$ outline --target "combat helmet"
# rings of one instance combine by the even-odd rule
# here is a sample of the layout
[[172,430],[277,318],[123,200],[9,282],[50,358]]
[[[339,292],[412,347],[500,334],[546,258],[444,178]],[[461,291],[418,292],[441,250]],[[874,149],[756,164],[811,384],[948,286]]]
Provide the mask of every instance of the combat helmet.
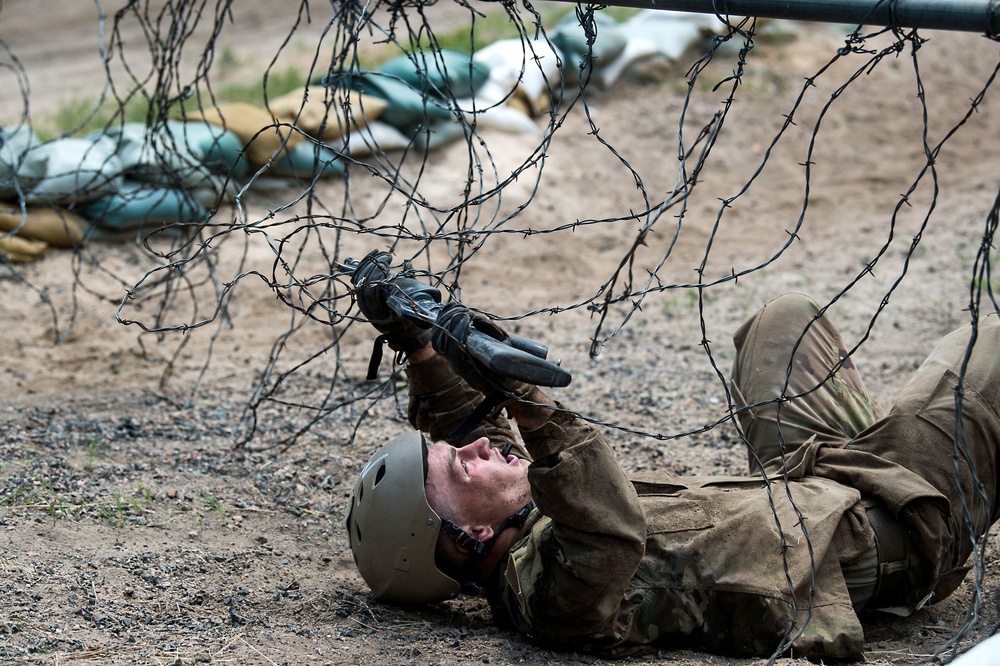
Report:
[[352,495],[347,521],[350,548],[359,571],[377,600],[397,604],[417,604],[434,602],[456,597],[462,589],[460,583],[442,572],[435,563],[435,549],[442,526],[442,519],[428,504],[425,493],[426,443],[421,433],[413,432],[394,439],[378,450],[364,467]]

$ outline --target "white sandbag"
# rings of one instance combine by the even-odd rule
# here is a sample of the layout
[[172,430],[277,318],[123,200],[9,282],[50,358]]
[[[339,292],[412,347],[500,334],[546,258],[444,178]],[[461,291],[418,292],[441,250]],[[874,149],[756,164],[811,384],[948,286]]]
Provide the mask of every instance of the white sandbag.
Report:
[[23,191],[32,187],[39,182],[44,175],[44,165],[38,162],[24,165],[24,156],[32,148],[42,143],[35,132],[26,125],[0,127],[0,198],[16,198]]
[[489,67],[490,76],[476,94],[476,100],[484,106],[499,103],[519,86],[531,100],[537,100],[551,88],[558,88],[560,83],[559,53],[550,43],[543,39],[527,40],[509,39],[497,41],[477,51],[473,57],[474,61],[483,63]]
[[42,164],[44,175],[40,181],[25,193],[25,202],[30,203],[40,203],[67,206],[95,199],[119,191],[123,180],[121,162],[115,154],[115,142],[105,137],[95,139],[63,138],[44,143],[27,151],[24,162],[30,169]]
[[606,65],[595,69],[597,81],[601,87],[606,89],[612,87],[626,70],[634,64],[660,54],[660,48],[653,42],[643,37],[635,37],[628,40],[625,48],[619,56]]
[[643,10],[620,25],[620,29],[628,41],[642,39],[656,46],[658,55],[674,61],[681,57],[688,49],[713,34],[723,34],[727,31],[725,25],[714,15],[664,10]]
[[663,10],[644,10],[620,25],[619,30],[626,38],[626,47],[612,62],[595,66],[596,82],[604,88],[610,88],[631,65],[653,57],[662,57],[674,63],[689,49],[700,44],[713,34],[724,34],[727,30],[725,24],[713,15]]
[[[466,122],[479,128],[495,128],[509,133],[539,135],[541,131],[535,120],[522,111],[513,107],[505,105],[497,105],[480,109],[477,105],[475,113],[468,111],[463,111]],[[472,109],[471,101],[463,101],[462,109]]]
[[412,140],[390,124],[376,120],[344,136],[337,142],[331,143],[335,152],[343,153],[352,157],[356,157],[406,148]]

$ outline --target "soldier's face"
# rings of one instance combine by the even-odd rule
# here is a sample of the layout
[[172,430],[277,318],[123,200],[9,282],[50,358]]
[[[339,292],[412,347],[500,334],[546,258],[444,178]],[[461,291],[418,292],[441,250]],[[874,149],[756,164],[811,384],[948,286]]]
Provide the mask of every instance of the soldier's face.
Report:
[[484,437],[458,449],[441,441],[427,448],[428,469],[425,487],[428,503],[442,517],[452,520],[478,539],[484,526],[495,528],[508,517],[525,506],[530,499],[530,487],[527,480],[529,461],[510,455],[505,458],[497,448],[490,447],[489,440]]

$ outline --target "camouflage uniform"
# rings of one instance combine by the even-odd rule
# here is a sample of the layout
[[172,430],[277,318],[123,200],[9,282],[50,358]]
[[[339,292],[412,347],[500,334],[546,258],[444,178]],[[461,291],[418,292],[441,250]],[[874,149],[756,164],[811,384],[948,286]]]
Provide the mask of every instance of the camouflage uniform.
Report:
[[[776,650],[817,657],[857,657],[863,648],[863,634],[856,610],[865,606],[914,608],[928,598],[942,599],[960,582],[973,540],[996,519],[996,468],[1000,421],[992,408],[1000,388],[1000,362],[993,355],[1000,338],[997,325],[983,326],[966,375],[963,406],[966,446],[957,448],[961,480],[956,484],[953,442],[956,379],[969,331],[946,337],[904,390],[887,417],[869,396],[836,331],[809,298],[791,294],[769,303],[737,331],[732,389],[750,452],[751,477],[676,477],[668,474],[625,478],[602,435],[590,425],[562,411],[536,430],[520,430],[533,462],[527,473],[537,506],[486,588],[497,623],[525,632],[542,643],[616,657],[652,647],[683,645],[736,655],[768,655]],[[468,414],[479,397],[438,359],[411,373],[410,421],[439,440],[446,437]],[[506,420],[489,420],[465,442],[485,433],[497,446],[512,436]],[[972,527],[962,519],[962,495],[971,509]]]

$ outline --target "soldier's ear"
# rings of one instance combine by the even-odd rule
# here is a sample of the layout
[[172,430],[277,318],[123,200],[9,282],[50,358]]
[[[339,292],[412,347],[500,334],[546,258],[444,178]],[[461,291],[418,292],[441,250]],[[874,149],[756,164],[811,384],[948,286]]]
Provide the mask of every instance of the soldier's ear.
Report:
[[467,530],[469,534],[478,541],[485,542],[492,538],[494,534],[494,531],[492,527],[488,525],[481,525],[479,526],[474,526]]

